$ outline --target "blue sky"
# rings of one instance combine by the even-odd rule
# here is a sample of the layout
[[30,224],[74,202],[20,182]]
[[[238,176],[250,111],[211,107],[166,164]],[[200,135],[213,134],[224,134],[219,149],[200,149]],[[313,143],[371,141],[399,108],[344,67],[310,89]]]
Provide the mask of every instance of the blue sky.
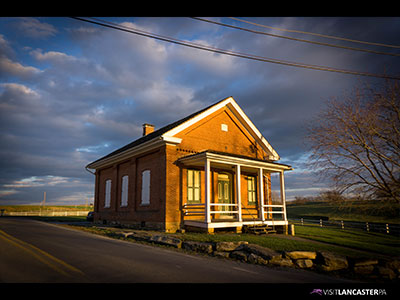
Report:
[[[329,186],[329,182],[318,182],[315,175],[307,164],[308,149],[304,139],[306,123],[324,107],[324,101],[331,97],[340,97],[362,81],[372,84],[379,83],[382,79],[303,69],[248,60],[184,47],[102,27],[63,17],[2,17],[0,23],[0,204],[39,204],[46,190],[48,204],[81,204],[93,198],[94,176],[85,171],[85,166],[90,162],[140,137],[142,123],[149,122],[159,128],[229,96],[233,97],[282,158],[280,162],[292,165],[296,170],[285,174],[287,198],[292,199],[297,195],[315,195]],[[367,72],[399,75],[399,57],[366,53],[320,46],[254,34],[182,17],[139,17],[109,18],[101,19],[138,29],[219,48],[277,59]],[[400,17],[248,17],[243,19],[265,25],[396,45],[400,45]],[[395,49],[369,46],[258,27],[223,17],[207,19],[270,33],[386,52],[400,52]]]

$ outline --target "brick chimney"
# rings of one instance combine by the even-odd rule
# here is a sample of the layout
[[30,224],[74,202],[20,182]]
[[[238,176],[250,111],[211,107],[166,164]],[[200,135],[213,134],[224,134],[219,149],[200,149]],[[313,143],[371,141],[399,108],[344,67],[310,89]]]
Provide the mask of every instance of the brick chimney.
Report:
[[145,123],[142,125],[143,129],[143,136],[145,136],[153,132],[154,132],[154,125],[146,123]]

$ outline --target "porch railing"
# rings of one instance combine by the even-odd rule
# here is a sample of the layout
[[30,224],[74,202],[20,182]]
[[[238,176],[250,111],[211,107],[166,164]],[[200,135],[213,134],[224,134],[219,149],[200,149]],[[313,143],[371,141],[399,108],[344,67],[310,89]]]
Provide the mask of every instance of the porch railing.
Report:
[[[266,220],[273,220],[275,219],[273,215],[275,214],[282,215],[282,219],[285,219],[285,206],[283,205],[263,205],[264,210],[264,214],[268,215],[267,216]],[[272,215],[270,219],[269,214],[271,214]]]
[[[205,203],[197,203],[195,204],[184,204],[182,208],[184,216],[198,216],[205,215]],[[283,220],[285,217],[285,209],[284,205],[263,205],[264,210],[264,214],[266,220],[275,220],[274,215],[281,215]],[[210,214],[239,214],[238,204],[214,203],[210,203],[210,208],[214,207],[224,207],[230,210],[221,210],[211,209]],[[230,208],[234,208],[231,211]],[[279,220],[279,218],[276,219]]]
[[200,203],[196,204],[184,204],[183,207],[183,212],[184,216],[194,216],[205,215],[205,203]]
[[[210,214],[237,214],[239,213],[238,209],[236,210],[212,210],[211,209]],[[238,205],[237,204],[233,204],[219,203],[210,203],[210,207],[217,207],[217,206],[229,208],[230,207],[236,207],[237,209]]]

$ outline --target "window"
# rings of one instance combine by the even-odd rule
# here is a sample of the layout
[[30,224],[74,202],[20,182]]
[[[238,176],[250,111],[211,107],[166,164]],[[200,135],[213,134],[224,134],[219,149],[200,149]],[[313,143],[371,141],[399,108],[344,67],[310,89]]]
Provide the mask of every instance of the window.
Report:
[[126,175],[122,177],[122,181],[121,200],[121,207],[126,207],[128,204],[128,176]]
[[104,206],[105,208],[109,208],[110,207],[111,193],[111,180],[106,180],[105,191],[105,202]]
[[201,197],[200,178],[200,174],[201,174],[199,170],[188,170],[187,183],[187,203],[200,203],[201,201]]
[[142,172],[142,181],[141,200],[141,205],[149,205],[150,203],[150,170],[146,170]]
[[256,195],[256,178],[253,176],[248,176],[247,179],[248,200],[248,204],[251,205],[255,205],[257,200]]

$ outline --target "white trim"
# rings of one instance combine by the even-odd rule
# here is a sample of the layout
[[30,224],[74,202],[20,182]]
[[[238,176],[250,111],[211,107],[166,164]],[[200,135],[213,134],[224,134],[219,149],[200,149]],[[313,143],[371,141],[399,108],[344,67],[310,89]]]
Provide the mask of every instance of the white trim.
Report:
[[210,209],[211,195],[211,180],[210,165],[210,161],[206,159],[205,164],[205,221],[206,223],[210,223],[211,221]]
[[284,215],[284,219],[285,221],[287,220],[286,209],[285,189],[284,176],[284,171],[280,172],[280,184],[281,200],[283,208]]
[[265,219],[264,210],[264,192],[263,175],[263,169],[261,168],[259,168],[259,176],[258,174],[259,182],[258,186],[259,192],[260,210],[260,216],[262,221],[266,220]]
[[209,162],[214,162],[232,165],[240,165],[245,167],[256,168],[263,168],[269,171],[276,172],[280,172],[284,170],[293,170],[292,167],[275,163],[266,162],[231,156],[207,152],[196,154],[188,157],[184,157],[179,159],[179,161],[188,163],[203,164],[205,159],[211,161]]
[[233,102],[232,100],[229,104],[235,109],[233,110],[229,105],[228,107],[231,111],[239,120],[238,115],[245,121],[241,123],[248,126],[250,128],[246,128],[250,134],[254,137],[254,133],[260,142],[261,140],[261,146],[263,146],[264,150],[268,150],[271,154],[270,158],[268,159],[275,160],[279,160],[280,158],[278,154],[277,153],[267,141],[263,136],[261,133],[251,121],[240,107],[234,100],[232,97]]
[[175,137],[163,137],[165,136],[159,137],[159,136],[155,138],[132,148],[126,150],[122,152],[96,162],[90,164],[85,168],[93,169],[97,169],[103,167],[109,166],[115,163],[143,153],[149,151],[156,149],[165,144],[178,144],[183,140]]
[[242,218],[241,201],[241,168],[239,164],[237,164],[236,167],[236,199],[238,207],[238,221],[242,222]]
[[218,104],[211,107],[205,111],[183,123],[172,129],[163,134],[163,136],[173,136],[182,131],[201,120],[206,117],[217,111],[223,107],[227,105],[227,103],[228,103],[234,99],[231,97],[229,97],[219,103]]
[[168,131],[161,136],[166,137],[172,137],[180,132],[184,130],[208,116],[222,108],[227,106],[229,109],[238,119],[246,129],[250,135],[254,137],[260,144],[264,151],[271,153],[268,159],[275,160],[280,160],[279,156],[277,153],[262,135],[260,132],[250,120],[232,97],[229,97],[224,100],[208,109],[191,119]]

